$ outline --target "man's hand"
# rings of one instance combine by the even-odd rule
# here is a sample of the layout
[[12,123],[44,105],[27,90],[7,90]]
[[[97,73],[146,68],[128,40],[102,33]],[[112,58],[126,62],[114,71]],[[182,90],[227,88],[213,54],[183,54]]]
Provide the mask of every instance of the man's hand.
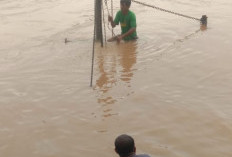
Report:
[[108,20],[111,24],[111,25],[113,29],[116,25],[113,20],[113,17],[112,16],[108,16]]
[[111,22],[113,22],[113,20],[112,16],[109,15],[108,17],[108,21]]

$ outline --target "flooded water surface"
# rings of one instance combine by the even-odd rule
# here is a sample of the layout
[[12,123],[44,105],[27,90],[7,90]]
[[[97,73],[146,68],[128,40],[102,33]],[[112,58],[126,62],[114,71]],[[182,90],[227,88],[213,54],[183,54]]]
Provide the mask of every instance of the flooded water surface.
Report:
[[[162,12],[132,2],[131,10],[135,12],[137,19],[137,31],[139,39],[133,42],[107,43],[102,49],[99,43],[96,43],[94,65],[93,87],[89,87],[90,80],[94,11],[94,2],[90,0],[83,1],[69,0],[0,0],[0,157],[72,157],[83,156],[88,157],[97,156],[108,157],[117,155],[114,151],[114,138],[120,134],[126,133],[131,135],[135,138],[137,153],[147,153],[154,157],[232,157],[232,139],[232,65],[231,58],[232,20],[231,1],[225,0],[159,0],[155,1],[151,0],[141,1],[154,5],[198,18],[205,14],[209,17],[208,28],[203,31],[197,21]],[[114,15],[119,9],[119,1],[114,1]],[[110,38],[111,34],[106,21],[106,37]],[[114,33],[120,33],[120,28],[115,28]],[[105,6],[105,18],[107,18],[107,12]],[[65,38],[71,42],[65,44]]]

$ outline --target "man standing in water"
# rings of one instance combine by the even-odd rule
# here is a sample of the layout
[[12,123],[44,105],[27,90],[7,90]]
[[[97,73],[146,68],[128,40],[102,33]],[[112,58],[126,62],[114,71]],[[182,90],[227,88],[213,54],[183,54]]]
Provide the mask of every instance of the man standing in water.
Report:
[[136,154],[136,149],[135,145],[134,140],[131,136],[125,134],[118,136],[115,140],[115,150],[117,154],[121,157],[150,157],[150,156],[145,154],[137,155]]
[[129,9],[131,5],[131,0],[120,0],[120,6],[121,10],[118,11],[114,20],[113,20],[112,16],[109,16],[108,19],[111,24],[111,25],[113,28],[120,23],[121,27],[121,35],[118,35],[108,40],[109,42],[117,40],[119,42],[122,40],[128,41],[129,40],[133,40],[137,39],[136,26],[136,18],[135,14],[131,11]]

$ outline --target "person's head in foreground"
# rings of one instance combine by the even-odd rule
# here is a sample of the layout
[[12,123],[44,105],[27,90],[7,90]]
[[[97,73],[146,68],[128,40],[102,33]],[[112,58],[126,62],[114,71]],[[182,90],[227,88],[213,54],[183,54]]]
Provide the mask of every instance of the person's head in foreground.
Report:
[[120,4],[121,10],[123,13],[127,13],[131,5],[131,0],[120,0]]
[[134,140],[131,136],[124,134],[123,134],[119,136],[115,139],[115,150],[117,154],[121,157],[148,157],[150,156],[143,154],[145,155],[136,155],[136,149]]

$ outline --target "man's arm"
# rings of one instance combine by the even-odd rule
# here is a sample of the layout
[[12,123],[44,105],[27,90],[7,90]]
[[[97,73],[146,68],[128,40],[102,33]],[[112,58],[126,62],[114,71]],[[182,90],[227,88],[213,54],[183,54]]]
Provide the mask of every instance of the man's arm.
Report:
[[131,28],[129,31],[121,35],[117,36],[117,39],[119,43],[123,38],[124,38],[132,34],[136,31],[136,28]]

